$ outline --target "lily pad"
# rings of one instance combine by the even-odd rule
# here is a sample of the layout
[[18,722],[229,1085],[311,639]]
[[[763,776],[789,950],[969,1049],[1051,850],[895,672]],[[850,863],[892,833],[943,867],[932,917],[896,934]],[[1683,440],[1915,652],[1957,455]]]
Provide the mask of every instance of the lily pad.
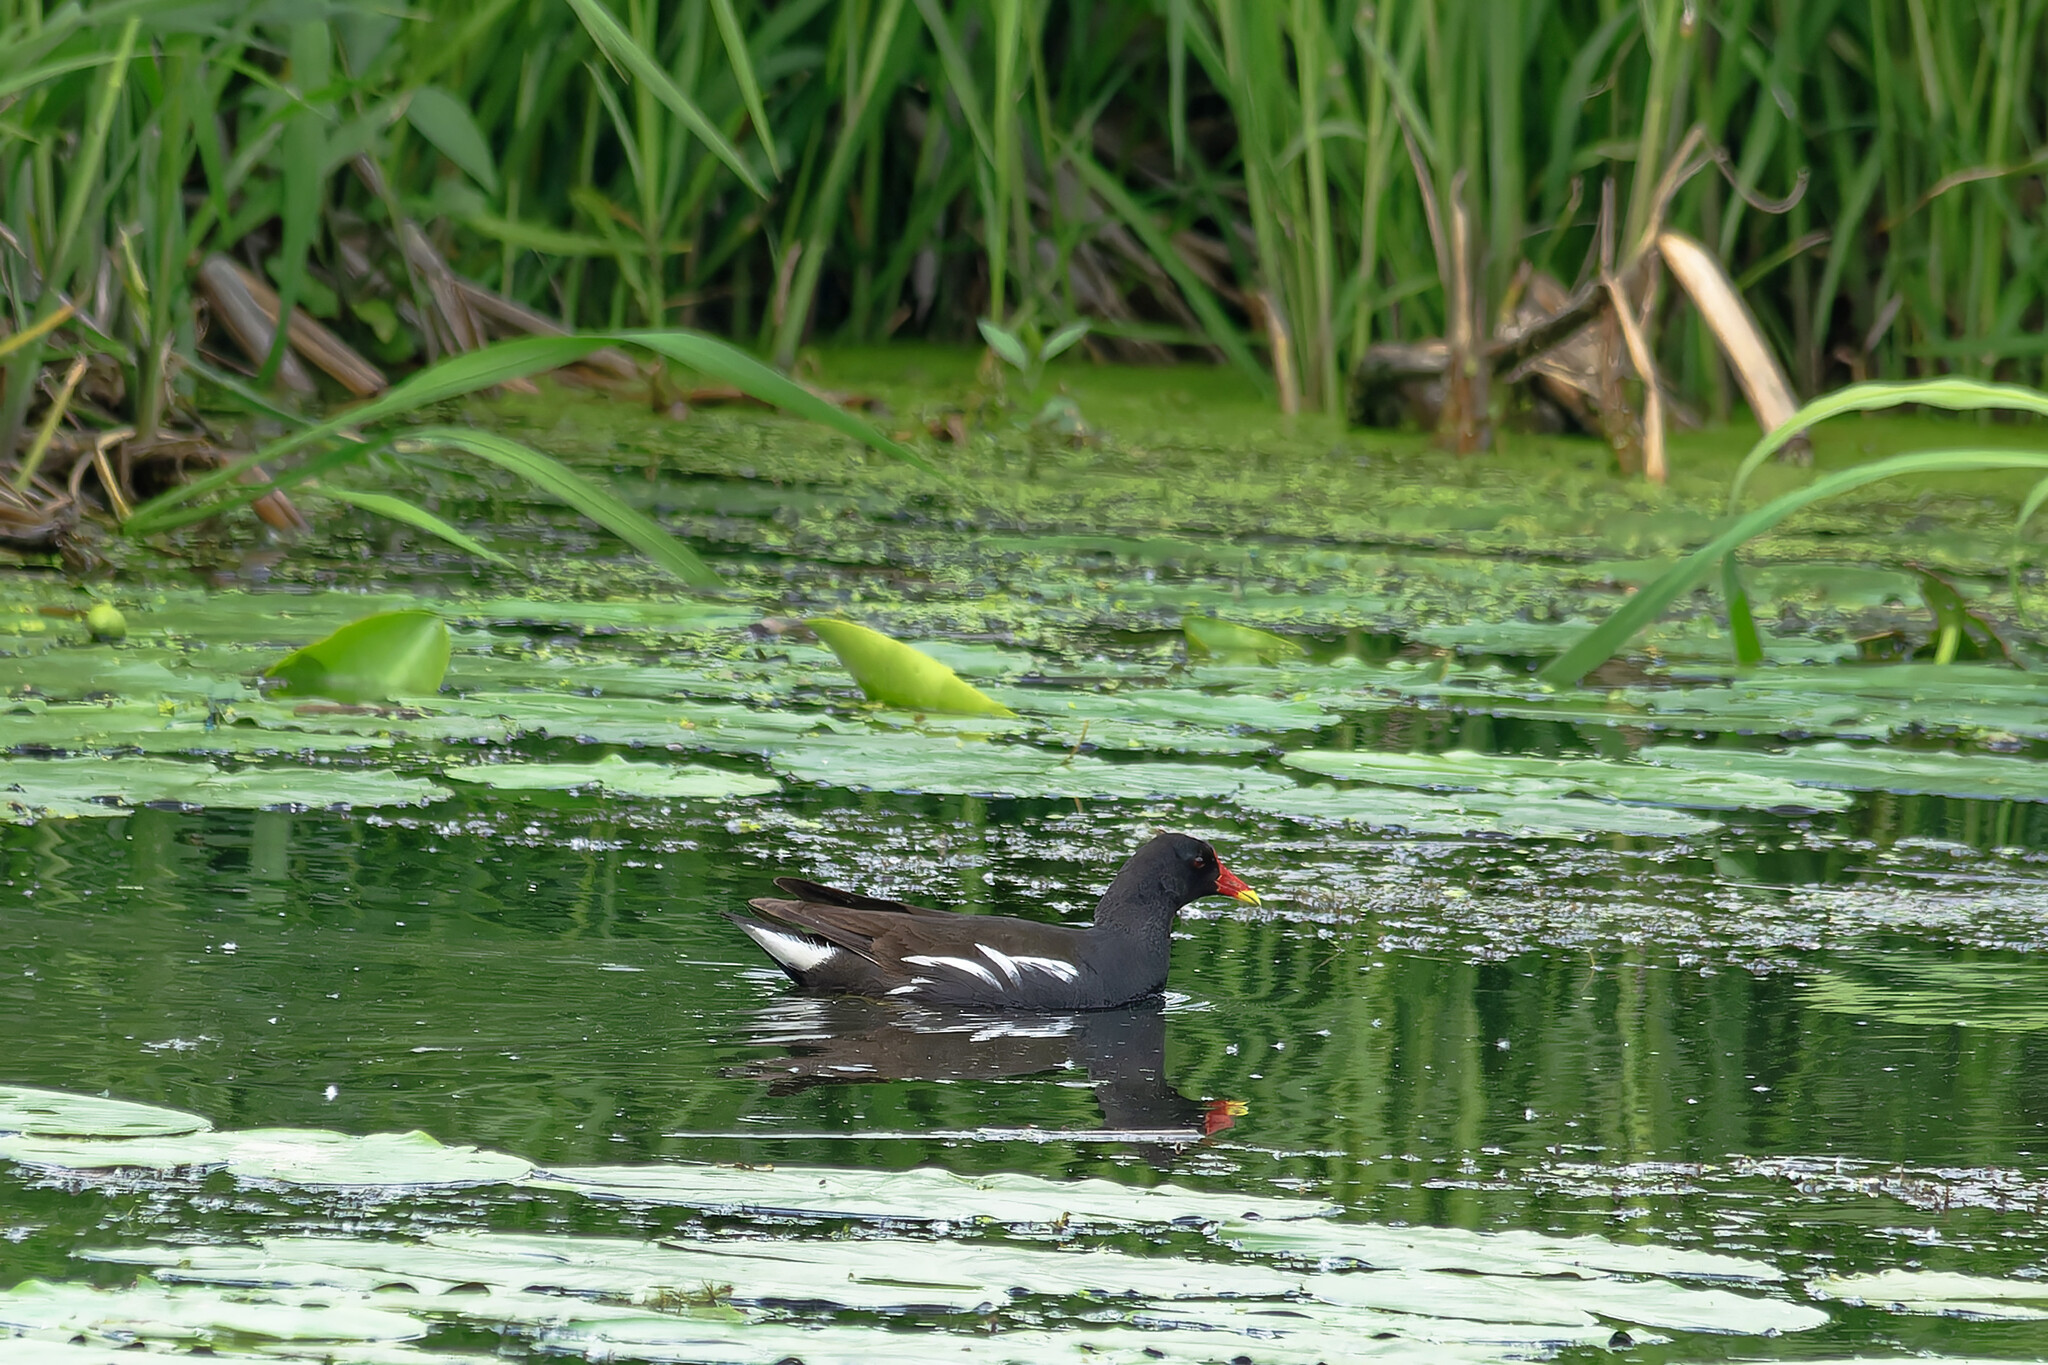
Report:
[[1674,810],[1588,800],[1554,792],[1497,794],[1485,793],[1431,793],[1388,788],[1346,788],[1320,785],[1276,790],[1252,790],[1237,798],[1247,808],[1309,822],[1355,824],[1422,835],[1500,835],[1514,837],[1575,837],[1602,834],[1668,838],[1698,836],[1722,828],[1718,822]]
[[386,1311],[362,1302],[334,1308],[319,1302],[296,1302],[287,1294],[226,1294],[208,1287],[138,1285],[127,1289],[103,1289],[88,1285],[28,1280],[0,1294],[0,1324],[18,1331],[63,1334],[83,1333],[107,1339],[183,1344],[206,1343],[218,1338],[284,1342],[387,1342],[411,1340],[426,1336],[427,1324],[407,1314]]
[[153,701],[166,697],[254,696],[254,689],[240,674],[254,672],[259,662],[230,649],[191,651],[163,647],[98,645],[48,648],[0,657],[0,693],[12,697],[33,696],[53,700],[83,700],[100,696]]
[[341,702],[367,702],[431,696],[439,692],[450,662],[451,646],[447,625],[437,614],[419,609],[375,614],[347,624],[325,638],[289,654],[266,670],[265,676],[280,682],[279,694],[323,696]]
[[0,1085],[0,1133],[38,1136],[121,1138],[180,1135],[208,1131],[213,1125],[201,1116],[146,1104],[15,1085]]
[[39,1169],[65,1171],[222,1169],[239,1178],[297,1185],[391,1189],[448,1188],[520,1181],[533,1171],[532,1164],[515,1157],[465,1146],[445,1146],[423,1132],[354,1135],[311,1129],[258,1129],[119,1140],[21,1136],[0,1138],[0,1158]]
[[144,757],[108,759],[0,759],[0,820],[121,814],[121,807],[160,803],[240,810],[267,810],[275,805],[326,809],[341,806],[421,806],[450,795],[424,778],[405,778],[376,767],[242,767],[230,771],[214,765]]
[[[2048,1282],[1925,1270],[1895,1269],[1871,1273],[1817,1277],[1806,1286],[1814,1297],[1922,1313],[1979,1317],[2007,1317],[2048,1318]],[[2026,1305],[2024,1314],[2012,1314],[2009,1309]]]
[[[402,1281],[421,1289],[481,1284],[494,1292],[541,1289],[639,1302],[682,1294],[704,1284],[730,1284],[735,1301],[806,1301],[867,1310],[937,1306],[963,1311],[1008,1303],[1020,1295],[1075,1296],[1213,1297],[1218,1291],[1214,1264],[1167,1256],[1136,1256],[1104,1249],[1062,1250],[998,1243],[973,1243],[970,1256],[955,1242],[905,1238],[645,1241],[564,1235],[450,1232],[419,1242],[327,1237],[271,1238],[253,1247],[153,1247],[109,1253],[99,1258],[154,1266],[182,1281],[283,1283],[367,1289]],[[1304,1276],[1252,1264],[1230,1267],[1229,1294],[1279,1296],[1300,1291]]]
[[1395,1311],[1511,1323],[1554,1321],[1564,1326],[1595,1325],[1600,1319],[1669,1330],[1766,1335],[1811,1330],[1827,1325],[1831,1316],[1822,1309],[1781,1299],[1676,1285],[1661,1279],[1623,1280],[1612,1276],[1536,1278],[1527,1274],[1378,1270],[1311,1277],[1308,1291],[1325,1301]]
[[1306,652],[1298,642],[1272,632],[1235,624],[1211,617],[1190,616],[1183,619],[1182,628],[1191,656],[1221,658],[1248,658],[1270,663],[1285,659],[1302,657]]
[[1152,798],[1169,796],[1232,797],[1246,793],[1283,791],[1295,785],[1283,777],[1251,769],[1211,765],[1146,762],[1119,763],[1049,749],[910,732],[818,736],[769,755],[770,765],[798,779],[857,789],[1005,797]]
[[563,790],[595,786],[613,794],[650,797],[715,799],[761,795],[779,790],[781,784],[772,778],[703,767],[633,762],[613,753],[591,763],[484,763],[443,770],[442,776],[452,781],[485,785],[501,790]]
[[957,714],[1009,716],[1013,713],[963,680],[943,663],[908,645],[856,623],[817,618],[805,623],[832,649],[870,700],[909,710]]
[[[880,1312],[913,1308],[988,1312],[1025,1296],[1123,1301],[1123,1320],[1151,1329],[1139,1359],[1200,1359],[1187,1328],[1257,1334],[1262,1346],[1237,1338],[1263,1361],[1277,1338],[1287,1359],[1356,1358],[1356,1351],[1329,1354],[1337,1339],[1532,1347],[1602,1343],[1619,1323],[1712,1331],[1784,1332],[1823,1325],[1826,1311],[1780,1300],[1608,1275],[1458,1274],[1410,1271],[1310,1273],[1105,1250],[899,1238],[643,1241],[558,1235],[455,1232],[416,1242],[338,1237],[277,1237],[253,1246],[144,1246],[86,1253],[93,1260],[147,1266],[174,1282],[253,1287],[287,1300],[321,1287],[358,1303],[371,1294],[378,1308],[475,1326],[511,1325],[629,1352],[715,1338],[756,1346],[762,1328],[729,1309],[689,1309],[687,1300],[704,1285],[722,1284],[736,1303],[805,1302]],[[1099,1355],[1119,1334],[1081,1338],[1070,1330],[1042,1343],[1056,1358],[1125,1359],[1122,1354]],[[840,1347],[830,1329],[812,1331],[805,1361]],[[686,1310],[657,1315],[632,1304],[677,1304]],[[722,1327],[739,1328],[737,1338],[719,1338]]]
[[[542,649],[516,654],[456,653],[446,683],[450,691],[504,693],[531,691],[545,694],[659,699],[708,698],[768,701],[786,697],[812,670],[790,667],[786,659],[682,657],[658,663],[620,656],[618,649],[553,643]],[[793,651],[816,656],[820,675],[829,667],[834,686],[843,685],[843,673],[834,656],[824,649]]]
[[1321,729],[1342,719],[1316,700],[1273,696],[1250,690],[1224,693],[1177,688],[1131,687],[1108,691],[1082,691],[1072,688],[1033,687],[1000,689],[998,695],[1019,712],[1055,720],[1126,721],[1269,733]]
[[1758,775],[1739,768],[1707,772],[1685,771],[1614,760],[1533,758],[1459,751],[1429,754],[1364,751],[1300,750],[1282,756],[1285,764],[1328,776],[1381,784],[1517,794],[1526,797],[1549,794],[1700,809],[1845,810],[1853,799],[1842,793],[1817,791],[1785,779]]
[[1001,1173],[971,1177],[929,1167],[899,1172],[797,1167],[755,1168],[701,1165],[557,1167],[537,1173],[534,1183],[599,1197],[714,1209],[739,1209],[830,1218],[1031,1224],[1073,1221],[1090,1224],[1167,1224],[1186,1219],[1207,1222],[1250,1216],[1273,1221],[1319,1217],[1332,1210],[1318,1201],[1200,1192],[1168,1184],[1148,1187],[1125,1186],[1104,1180],[1055,1181],[1019,1174]]
[[2048,802],[2048,763],[2007,755],[1914,752],[1890,748],[1862,748],[1826,741],[1777,752],[1659,745],[1641,751],[1643,761],[1698,772],[1741,773],[1808,786],[1982,799]]
[[1041,727],[1028,731],[1032,743],[1068,752],[1120,751],[1183,754],[1236,755],[1267,753],[1278,747],[1277,737],[1155,722],[1104,720],[1077,720],[1049,717]]
[[152,754],[230,754],[242,756],[360,751],[390,746],[390,736],[368,726],[336,724],[331,730],[316,720],[297,724],[285,704],[259,702],[252,697],[232,704],[137,702],[51,704],[31,710],[20,703],[0,713],[0,750],[70,753],[95,753],[133,749]]
[[1482,1274],[1585,1277],[1615,1273],[1635,1275],[1686,1276],[1773,1284],[1784,1279],[1783,1272],[1767,1261],[1649,1243],[1620,1243],[1600,1236],[1556,1237],[1525,1231],[1478,1232],[1453,1228],[1399,1227],[1315,1219],[1278,1222],[1242,1220],[1228,1221],[1216,1231],[1220,1239],[1242,1248],[1308,1260],[1324,1266],[1361,1265],[1380,1270],[1432,1270]]
[[[1160,1304],[1128,1312],[1122,1320],[1150,1335],[1166,1333],[1165,1341],[1190,1336],[1189,1328],[1208,1334],[1212,1342],[1206,1361],[1313,1362],[1317,1365],[1388,1358],[1399,1361],[1488,1359],[1501,1365],[1510,1360],[1569,1347],[1597,1347],[1612,1339],[1613,1326],[1595,1321],[1482,1321],[1428,1312],[1426,1304],[1404,1312],[1310,1302],[1234,1301],[1194,1301]],[[1540,1319],[1557,1316],[1555,1310],[1533,1304],[1527,1316]]]
[[735,752],[763,752],[791,743],[801,734],[835,725],[832,718],[814,712],[770,711],[716,702],[672,702],[630,697],[594,697],[555,693],[477,693],[462,698],[440,698],[425,721],[408,726],[417,735],[426,724],[453,738],[464,727],[481,734],[527,734],[592,743]]
[[404,777],[383,769],[260,767],[228,771],[206,763],[156,758],[0,759],[0,820],[26,821],[44,817],[103,817],[121,814],[124,808],[159,803],[202,808],[263,809],[279,807],[346,808],[419,805],[446,798],[450,792],[422,778]]

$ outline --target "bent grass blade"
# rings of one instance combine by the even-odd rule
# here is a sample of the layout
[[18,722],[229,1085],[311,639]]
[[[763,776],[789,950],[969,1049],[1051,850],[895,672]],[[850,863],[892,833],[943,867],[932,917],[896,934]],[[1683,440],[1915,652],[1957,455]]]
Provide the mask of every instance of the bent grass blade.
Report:
[[2048,453],[1989,450],[1961,450],[1895,456],[1828,475],[1805,487],[1788,492],[1746,515],[1639,591],[1597,627],[1583,635],[1536,675],[1542,681],[1556,687],[1572,687],[1590,670],[1614,655],[1638,632],[1669,609],[1671,604],[1706,578],[1721,559],[1799,510],[1821,500],[1890,478],[1908,475],[2007,469],[2048,470]]
[[509,569],[518,568],[510,559],[456,528],[427,510],[396,496],[320,484],[316,490],[319,495],[341,501],[386,519],[409,525],[435,536],[471,555]]
[[[432,404],[573,363],[607,346],[638,346],[723,381],[792,414],[825,425],[899,461],[931,473],[938,472],[919,455],[882,434],[870,424],[824,400],[725,342],[692,332],[640,330],[529,338],[500,342],[447,359],[406,379],[380,396],[329,419],[271,441],[250,454],[139,505],[123,526],[128,535],[147,535],[185,525],[246,503],[268,490],[235,483],[244,470],[276,462],[295,452],[385,423]],[[364,443],[347,458],[362,458],[386,442]],[[306,465],[279,477],[279,485],[310,472]],[[220,496],[197,508],[189,505],[216,493]],[[386,432],[386,441],[404,432]]]

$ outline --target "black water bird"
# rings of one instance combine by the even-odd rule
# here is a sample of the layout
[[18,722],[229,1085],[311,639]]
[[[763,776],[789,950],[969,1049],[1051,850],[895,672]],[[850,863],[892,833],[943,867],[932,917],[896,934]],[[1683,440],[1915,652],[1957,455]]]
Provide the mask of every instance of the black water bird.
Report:
[[957,1005],[1028,1011],[1098,1010],[1123,1005],[1160,993],[1167,981],[1171,926],[1182,907],[1208,895],[1223,895],[1257,906],[1259,897],[1220,861],[1210,844],[1188,836],[1162,832],[1141,848],[1121,869],[1099,902],[1092,926],[1082,928],[1007,917],[964,914],[870,897],[794,878],[777,878],[775,884],[791,898],[762,897],[750,901],[755,915],[729,915],[799,986],[820,992],[857,995],[921,1005]]

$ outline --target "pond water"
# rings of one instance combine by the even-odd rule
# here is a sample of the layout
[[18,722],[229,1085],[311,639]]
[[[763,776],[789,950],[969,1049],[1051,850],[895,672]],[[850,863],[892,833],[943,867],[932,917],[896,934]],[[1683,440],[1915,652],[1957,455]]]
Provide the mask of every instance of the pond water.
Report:
[[[16,574],[1,649],[0,1033],[0,1319],[0,1360],[106,1361],[121,1343],[370,1363],[561,1355],[654,1360],[1118,1360],[2043,1358],[2048,1350],[2048,722],[2033,677],[2002,665],[1849,665],[1859,634],[1927,632],[1905,563],[1935,563],[1993,616],[2006,609],[1995,487],[1863,506],[1864,523],[1804,523],[1774,541],[1772,669],[1733,676],[1705,602],[1587,693],[1537,690],[1529,669],[1705,523],[1670,495],[1555,471],[1569,444],[1514,453],[1486,474],[1326,430],[1173,436],[1083,396],[1120,426],[1119,458],[1017,435],[962,455],[980,493],[928,490],[782,423],[719,415],[675,431],[571,404],[499,412],[532,439],[603,465],[734,579],[725,598],[681,597],[602,539],[512,490],[430,470],[443,513],[475,527],[516,521],[540,582],[485,576],[404,534],[350,520],[316,550],[283,557],[198,542],[219,586],[201,589],[145,556],[99,587],[130,619],[119,646],[85,641],[63,582]],[[1158,826],[1208,837],[1266,904],[1199,903],[1180,922],[1163,1006],[1050,1019],[930,1012],[801,997],[722,916],[784,873],[985,912],[1082,921],[1119,863]],[[357,614],[433,604],[455,627],[456,659],[442,698],[373,712],[258,698],[256,669]],[[781,621],[834,610],[918,640],[1022,717],[947,721],[867,709],[829,653]],[[1281,661],[1191,659],[1176,627],[1194,612],[1289,632],[1305,653]],[[8,1086],[107,1097],[185,1112],[77,1110]]]

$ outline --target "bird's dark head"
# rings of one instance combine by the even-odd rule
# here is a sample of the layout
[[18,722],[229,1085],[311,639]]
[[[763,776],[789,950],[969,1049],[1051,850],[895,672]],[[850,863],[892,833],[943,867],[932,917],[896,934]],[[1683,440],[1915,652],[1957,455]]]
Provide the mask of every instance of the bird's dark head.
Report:
[[1098,904],[1094,922],[1097,929],[1139,936],[1157,954],[1160,979],[1163,983],[1170,928],[1180,909],[1206,896],[1221,894],[1255,906],[1260,899],[1243,881],[1225,867],[1209,843],[1180,833],[1161,832],[1139,849],[1120,870]]
[[1133,857],[1131,867],[1142,865],[1176,890],[1177,904],[1184,905],[1210,895],[1224,895],[1250,905],[1260,905],[1260,898],[1246,883],[1224,865],[1211,845],[1202,840],[1178,833],[1161,832]]

